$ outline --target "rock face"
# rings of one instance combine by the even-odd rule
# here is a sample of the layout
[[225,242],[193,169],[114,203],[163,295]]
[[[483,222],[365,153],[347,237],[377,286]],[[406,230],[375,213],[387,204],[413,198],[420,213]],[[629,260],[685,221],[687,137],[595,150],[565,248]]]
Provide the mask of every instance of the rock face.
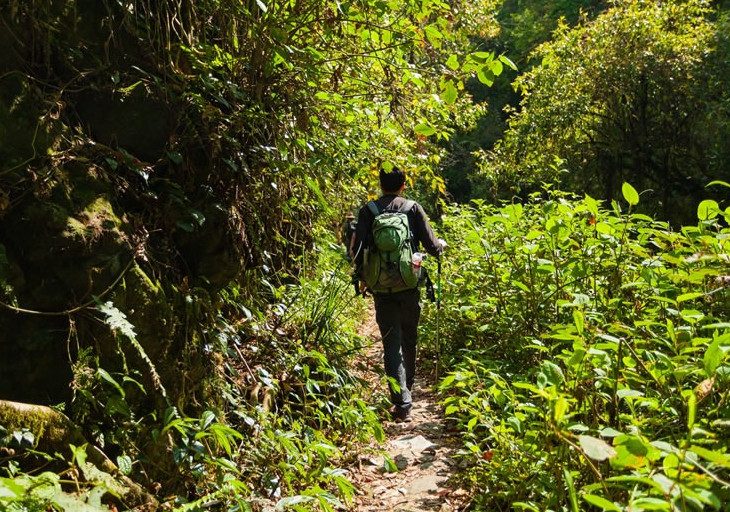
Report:
[[55,179],[50,181],[42,194],[30,192],[0,218],[0,276],[6,303],[34,313],[4,309],[0,314],[0,351],[14,356],[0,358],[0,396],[9,399],[45,404],[57,403],[70,397],[71,367],[79,348],[92,345],[92,339],[113,368],[118,364],[111,360],[114,350],[107,349],[112,341],[109,329],[100,328],[98,320],[87,321],[88,316],[95,314],[89,308],[70,314],[62,313],[85,305],[94,307],[96,298],[110,300],[130,313],[129,318],[139,329],[140,338],[154,355],[160,340],[169,339],[171,333],[165,327],[168,305],[162,292],[135,262],[130,237],[132,230],[126,216],[117,213],[123,209],[112,204],[115,199],[114,183],[102,169],[92,164],[81,165],[77,162],[54,170]]
[[[127,368],[142,369],[137,376],[148,389],[154,388],[144,357],[154,364],[174,403],[185,404],[198,393],[206,393],[206,379],[211,376],[211,358],[204,348],[215,341],[219,292],[233,283],[238,295],[255,295],[249,271],[265,264],[272,270],[282,269],[288,259],[283,236],[300,251],[308,236],[306,206],[296,190],[282,181],[277,187],[265,159],[254,148],[272,146],[277,113],[264,114],[239,85],[215,76],[216,69],[196,69],[174,34],[150,32],[152,18],[171,16],[167,3],[126,7],[124,3],[93,0],[76,0],[68,2],[13,2],[0,12],[2,52],[0,58],[0,352],[0,399],[52,404],[70,400],[76,385],[73,370],[83,380],[83,366],[98,366],[113,372]],[[97,302],[110,302],[135,329],[137,346],[120,334],[115,336]],[[139,400],[160,400],[149,395]]]
[[[70,164],[56,170],[57,178],[47,183],[43,193],[29,193],[5,212],[0,221],[0,276],[5,302],[10,301],[20,308],[46,313],[61,312],[90,301],[112,283],[132,257],[124,225],[111,203],[112,189],[109,179],[92,167]],[[68,339],[70,322],[77,323],[76,319],[67,315],[45,315],[10,311],[6,309],[0,312],[0,351],[13,356],[0,358],[0,397],[39,403],[57,403],[70,395],[70,355],[77,340]]]

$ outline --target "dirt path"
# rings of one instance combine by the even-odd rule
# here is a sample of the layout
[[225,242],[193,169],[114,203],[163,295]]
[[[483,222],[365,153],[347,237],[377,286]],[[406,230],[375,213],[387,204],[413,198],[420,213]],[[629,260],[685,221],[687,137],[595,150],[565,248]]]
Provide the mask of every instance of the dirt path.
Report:
[[[387,440],[382,449],[397,467],[397,471],[386,471],[386,457],[381,453],[364,454],[360,456],[357,467],[352,470],[353,481],[358,488],[358,494],[354,510],[365,512],[424,512],[428,511],[453,512],[465,510],[466,492],[450,485],[449,478],[456,469],[453,454],[459,442],[446,430],[440,408],[432,390],[433,376],[427,375],[421,370],[417,374],[414,386],[414,405],[412,411],[413,421],[407,425],[389,421],[384,424]],[[382,369],[382,346],[373,313],[361,329],[362,335],[370,340],[370,346],[359,365],[362,376],[372,383],[374,390],[381,393],[385,391],[381,383]]]

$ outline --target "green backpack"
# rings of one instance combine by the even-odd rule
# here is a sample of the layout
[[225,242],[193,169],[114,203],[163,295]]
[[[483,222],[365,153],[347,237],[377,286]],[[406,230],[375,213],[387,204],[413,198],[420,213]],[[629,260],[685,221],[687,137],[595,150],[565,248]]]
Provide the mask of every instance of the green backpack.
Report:
[[412,237],[407,214],[415,205],[415,201],[407,201],[399,212],[381,212],[376,202],[369,202],[368,207],[374,216],[372,228],[373,246],[365,250],[363,264],[363,279],[371,291],[381,293],[391,293],[416,288],[418,284],[418,277],[412,265],[412,257],[413,253],[411,241]]

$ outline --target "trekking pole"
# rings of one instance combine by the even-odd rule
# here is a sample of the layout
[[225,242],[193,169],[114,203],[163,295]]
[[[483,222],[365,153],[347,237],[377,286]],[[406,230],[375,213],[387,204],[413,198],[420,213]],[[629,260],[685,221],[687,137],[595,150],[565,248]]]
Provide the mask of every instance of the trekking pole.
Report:
[[436,326],[436,337],[435,341],[436,349],[436,381],[438,382],[439,377],[440,355],[440,328],[441,306],[441,273],[442,266],[441,259],[441,255],[438,255],[437,260],[437,277],[436,300],[437,311]]

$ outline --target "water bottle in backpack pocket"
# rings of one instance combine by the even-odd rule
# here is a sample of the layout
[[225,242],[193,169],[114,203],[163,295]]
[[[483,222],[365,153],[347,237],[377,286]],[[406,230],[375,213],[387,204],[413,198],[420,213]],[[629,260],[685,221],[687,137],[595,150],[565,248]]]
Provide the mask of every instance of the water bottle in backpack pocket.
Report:
[[412,254],[411,262],[412,270],[418,282],[420,282],[422,275],[422,263],[426,256],[424,253],[416,252]]

